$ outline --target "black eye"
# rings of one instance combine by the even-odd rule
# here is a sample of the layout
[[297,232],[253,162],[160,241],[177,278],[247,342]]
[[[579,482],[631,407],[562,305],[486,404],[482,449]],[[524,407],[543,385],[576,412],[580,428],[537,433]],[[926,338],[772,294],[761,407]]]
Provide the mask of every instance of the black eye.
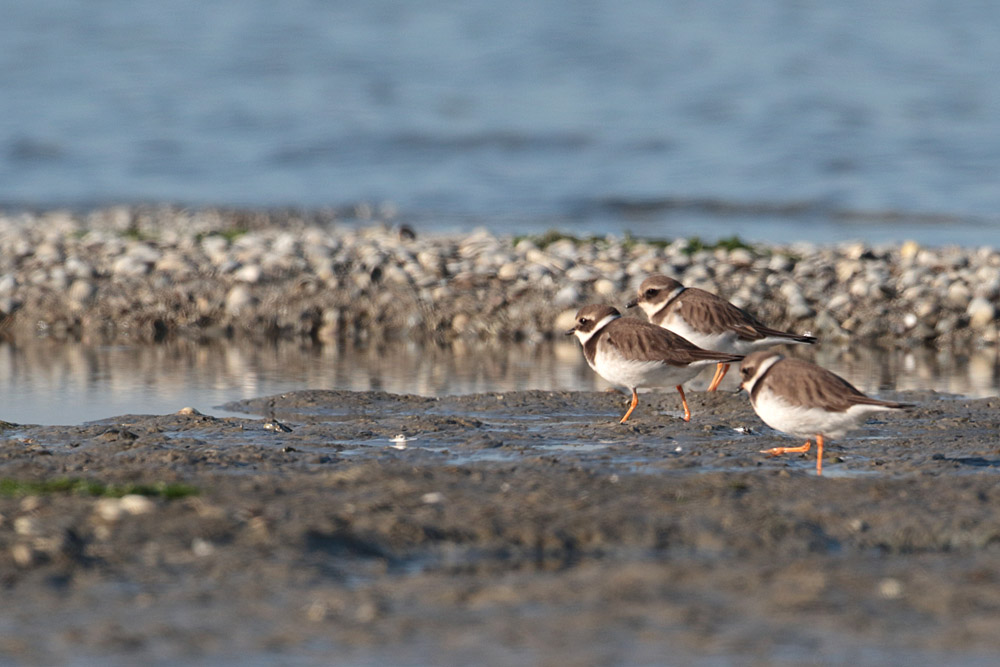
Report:
[[588,319],[584,317],[582,317],[578,320],[578,324],[582,326],[588,322]]
[[750,377],[753,373],[753,368],[749,367],[741,369],[741,373],[744,378],[746,378]]
[[650,288],[645,291],[645,296],[648,298],[655,296],[657,294],[658,290],[654,288]]

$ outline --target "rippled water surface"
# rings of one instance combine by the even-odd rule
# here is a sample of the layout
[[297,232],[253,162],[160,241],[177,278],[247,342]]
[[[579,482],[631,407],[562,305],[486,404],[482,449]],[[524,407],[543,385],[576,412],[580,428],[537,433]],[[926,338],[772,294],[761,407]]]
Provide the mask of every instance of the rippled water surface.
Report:
[[[488,347],[469,349],[429,350],[403,344],[385,349],[341,350],[331,347],[304,347],[288,343],[270,347],[227,345],[204,346],[183,344],[130,347],[89,347],[77,344],[48,344],[42,341],[25,347],[0,344],[0,419],[16,423],[73,424],[132,413],[164,414],[189,406],[210,414],[227,414],[217,407],[227,402],[303,389],[381,390],[390,392],[435,395],[539,389],[554,390],[602,390],[609,386],[588,368],[576,342],[561,342],[531,347]],[[848,351],[831,348],[804,353],[871,393],[890,390],[927,389],[970,396],[996,395],[1000,386],[1000,367],[994,349],[960,357],[928,350],[888,353],[863,349]],[[705,389],[712,375],[708,370],[687,385],[696,391]],[[736,372],[729,373],[721,390],[736,390]]]
[[358,2],[288,2],[104,0],[96,2],[5,2],[0,31],[0,203],[54,206],[142,200],[258,206],[351,207],[358,202],[389,203],[376,211],[439,230],[475,224],[517,232],[550,228],[666,236],[739,234],[751,240],[898,240],[909,236],[928,243],[997,244],[1000,240],[1000,87],[995,84],[1000,65],[1000,4],[911,0],[752,3],[739,0],[703,3],[658,0],[401,2],[390,0]]

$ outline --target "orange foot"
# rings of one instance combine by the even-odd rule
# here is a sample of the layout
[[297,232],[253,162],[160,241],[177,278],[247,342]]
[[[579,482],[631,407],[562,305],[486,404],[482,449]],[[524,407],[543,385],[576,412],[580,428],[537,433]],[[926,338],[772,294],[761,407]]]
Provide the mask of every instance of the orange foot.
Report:
[[[808,452],[811,446],[811,442],[807,441],[804,445],[797,447],[777,447],[765,450],[761,450],[762,453],[773,456],[789,453],[804,453]],[[824,449],[824,440],[822,434],[817,434],[816,438],[817,444],[817,457],[816,468],[817,476],[822,476],[822,464]]]
[[761,450],[761,452],[770,456],[775,456],[790,453],[805,453],[809,451],[811,447],[811,441],[807,441],[804,445],[797,447],[777,447],[765,450]]

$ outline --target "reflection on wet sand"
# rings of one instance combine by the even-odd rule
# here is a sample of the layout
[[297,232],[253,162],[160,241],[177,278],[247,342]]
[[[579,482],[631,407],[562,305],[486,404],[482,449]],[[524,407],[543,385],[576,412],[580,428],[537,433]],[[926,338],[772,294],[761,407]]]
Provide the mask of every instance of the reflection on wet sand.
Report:
[[[356,349],[289,343],[261,346],[225,343],[199,344],[191,342],[136,346],[92,346],[41,341],[26,345],[0,344],[0,395],[3,407],[0,419],[20,423],[71,424],[130,413],[168,413],[189,405],[203,412],[220,414],[214,407],[230,401],[308,388],[366,390],[435,395],[531,389],[556,390],[591,390],[609,387],[589,370],[574,341],[560,341],[538,345],[456,345],[446,348],[428,348],[402,342],[390,346]],[[890,352],[874,348],[825,346],[814,350],[796,348],[788,352],[815,361],[841,375],[866,392],[924,389],[976,397],[996,395],[1000,386],[1000,366],[995,348],[959,355],[930,348]],[[693,391],[706,389],[712,373],[704,373],[689,384]],[[722,389],[736,389],[736,375],[722,383]]]

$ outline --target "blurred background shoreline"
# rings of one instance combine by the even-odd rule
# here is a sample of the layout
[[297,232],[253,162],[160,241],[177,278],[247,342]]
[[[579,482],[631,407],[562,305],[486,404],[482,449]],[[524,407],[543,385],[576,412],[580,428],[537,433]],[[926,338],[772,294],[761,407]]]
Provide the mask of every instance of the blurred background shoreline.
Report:
[[[359,230],[380,223],[425,237],[485,231],[498,236],[542,235],[552,230],[578,238],[739,240],[743,244],[899,247],[984,249],[984,258],[1000,245],[1000,39],[1000,5],[912,0],[752,3],[734,0],[711,3],[647,0],[535,3],[372,0],[368,2],[150,2],[53,0],[40,3],[3,3],[0,62],[0,216],[34,219],[84,218],[117,208],[175,207],[194,217],[211,206],[239,209],[247,219],[289,208]],[[49,339],[34,346],[26,335],[11,336],[0,350],[5,366],[0,394],[12,420],[46,421],[68,415],[55,407],[107,398],[70,419],[101,418],[122,410],[170,410],[315,382],[322,386],[438,392],[493,389],[467,370],[505,358],[495,386],[593,387],[593,380],[561,343],[466,354],[417,351],[393,364],[400,375],[388,375],[365,351],[319,345],[296,356],[285,346],[250,354],[238,344],[183,350],[95,343],[87,350],[69,334],[65,349],[51,346],[58,333],[44,317],[18,326]],[[864,364],[834,366],[869,390],[896,388],[915,372],[923,386],[977,396],[998,390],[993,339],[954,350],[888,358],[865,343],[850,344]],[[903,328],[929,339],[996,316],[995,267],[985,260],[960,281],[933,259],[898,287],[935,296]],[[65,296],[81,310],[106,287],[77,265],[59,268],[59,244],[40,243],[49,260],[0,271],[0,309],[9,314],[31,284],[39,300]],[[892,306],[893,295],[869,295],[886,278],[863,258],[841,257],[837,276],[847,297]],[[140,243],[102,270],[128,292],[128,276],[173,260]],[[267,274],[267,263],[242,263],[239,284],[199,307],[236,309],[255,298],[249,278]],[[24,246],[14,224],[0,231],[5,247]],[[548,359],[525,375],[509,370],[538,355]],[[859,327],[881,318],[877,304],[852,322]],[[575,289],[591,280],[566,286],[558,309],[570,308]],[[220,265],[195,266],[180,258],[176,271],[222,270]],[[112,245],[144,240],[127,228]],[[608,296],[631,286],[614,278]],[[113,396],[144,396],[143,401],[113,402]],[[324,369],[323,378],[307,374],[313,362]],[[910,370],[885,378],[883,369]],[[427,380],[444,371],[450,382]],[[323,289],[347,289],[343,280]]]

